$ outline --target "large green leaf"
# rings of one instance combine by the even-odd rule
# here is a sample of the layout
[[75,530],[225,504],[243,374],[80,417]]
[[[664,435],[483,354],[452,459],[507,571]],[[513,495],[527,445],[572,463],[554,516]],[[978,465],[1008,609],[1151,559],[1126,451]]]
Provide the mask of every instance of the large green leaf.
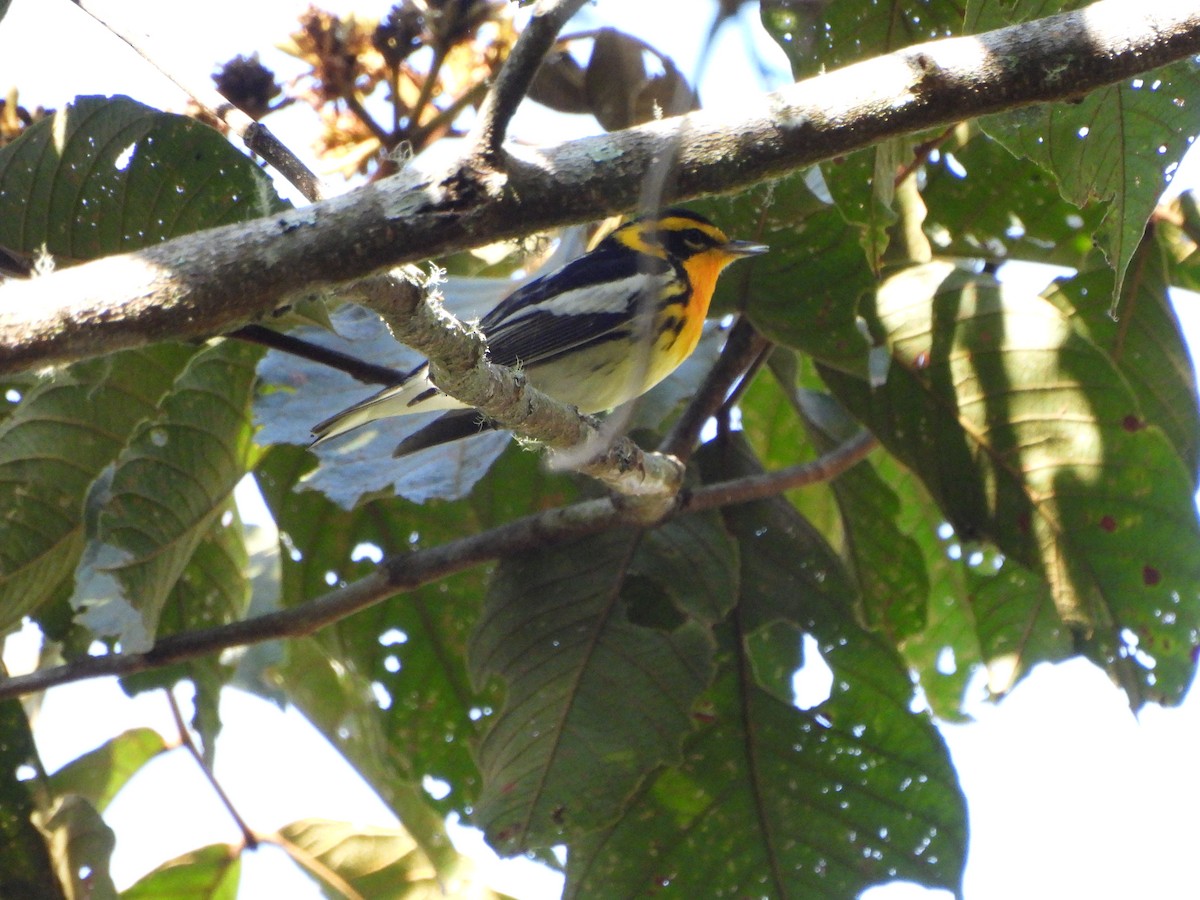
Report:
[[885,2],[799,3],[788,0],[765,0],[761,4],[762,23],[787,56],[797,79],[865,58],[961,31],[962,6],[950,0],[889,0]]
[[52,598],[74,571],[84,546],[83,515],[85,494],[99,473],[116,459],[132,429],[155,414],[156,407],[196,350],[181,344],[161,344],[141,350],[129,351],[61,369],[30,390],[0,428],[0,504],[6,511],[0,526],[0,629],[11,625]]
[[[965,807],[946,749],[928,716],[911,712],[912,690],[904,664],[884,641],[852,624],[853,591],[832,551],[787,502],[776,499],[729,508],[725,516],[741,547],[740,599],[723,636],[717,681],[708,694],[707,724],[686,741],[683,764],[661,770],[633,799],[619,822],[573,843],[568,862],[567,897],[634,896],[665,889],[684,896],[852,897],[872,884],[898,877],[957,890],[966,849]],[[813,636],[835,676],[830,698],[809,710],[800,710],[779,695],[778,684],[761,684],[751,653],[762,630],[783,621]],[[748,474],[756,468],[731,447],[705,452],[706,480]],[[775,629],[775,642],[789,640],[786,630]]]
[[885,387],[873,391],[862,382],[827,369],[825,378],[900,460],[919,474],[964,543],[986,538],[1046,579],[1063,622],[1098,637],[1090,652],[1097,661],[1119,671],[1135,705],[1149,698],[1176,703],[1191,680],[1199,616],[1200,546],[1191,490],[1192,478],[1160,428],[1148,424],[1139,401],[1111,360],[1062,310],[1042,299],[1004,289],[990,281],[939,263],[913,269],[889,279],[878,293],[872,314],[894,357]]
[[[251,218],[282,207],[266,176],[217,132],[185,117],[161,113],[126,98],[84,97],[28,129],[19,139],[0,150],[0,245],[31,253],[46,249],[59,264],[137,248],[204,227]],[[84,497],[96,478],[125,448],[135,428],[152,416],[195,349],[165,344],[59,369],[28,390],[0,430],[0,504],[9,512],[0,528],[0,628],[60,596],[81,555]]]
[[818,199],[803,174],[794,174],[763,188],[732,199],[716,198],[699,208],[730,233],[767,243],[772,251],[730,272],[720,282],[713,306],[718,313],[729,311],[730,298],[742,299],[736,310],[745,312],[758,330],[775,341],[800,350],[827,364],[855,372],[865,372],[868,347],[856,325],[857,301],[876,281],[859,241],[860,231],[835,208]]
[[161,240],[205,228],[263,216],[283,207],[267,176],[216,131],[188,117],[159,112],[125,97],[80,97],[54,115],[29,127],[18,140],[0,150],[0,245],[26,252],[46,251],[59,260],[82,260],[144,247]]
[[621,531],[585,539],[555,550],[532,553],[505,560],[498,569],[470,647],[471,671],[478,684],[493,675],[504,678],[507,693],[478,750],[484,787],[474,815],[498,850],[552,846],[563,838],[613,821],[636,786],[658,763],[679,759],[679,743],[692,725],[692,705],[711,677],[712,653],[711,624],[735,600],[737,559],[718,520],[695,517],[651,532]]
[[72,603],[80,612],[80,620],[96,634],[117,637],[125,650],[147,649],[153,641],[164,606],[212,522],[219,517],[232,490],[253,461],[249,407],[259,349],[234,342],[224,342],[195,356],[181,374],[155,417],[140,424],[112,467],[94,483],[89,498],[88,542],[77,577]]
[[1105,268],[1056,281],[1043,295],[1075,320],[1096,345],[1106,350],[1138,399],[1145,421],[1163,430],[1195,483],[1200,462],[1200,406],[1192,360],[1168,293],[1171,271],[1160,241],[1152,239],[1144,241],[1133,258],[1133,264],[1121,290],[1121,317],[1115,321],[1107,312],[1114,287],[1113,272]]

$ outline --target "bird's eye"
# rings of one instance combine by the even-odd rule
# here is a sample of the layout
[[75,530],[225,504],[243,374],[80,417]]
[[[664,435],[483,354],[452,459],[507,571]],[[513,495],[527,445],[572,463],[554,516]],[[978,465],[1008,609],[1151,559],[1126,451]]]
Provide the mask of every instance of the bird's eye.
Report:
[[683,233],[683,242],[685,247],[692,251],[698,252],[710,247],[711,243],[707,236],[701,231],[694,229],[689,229]]

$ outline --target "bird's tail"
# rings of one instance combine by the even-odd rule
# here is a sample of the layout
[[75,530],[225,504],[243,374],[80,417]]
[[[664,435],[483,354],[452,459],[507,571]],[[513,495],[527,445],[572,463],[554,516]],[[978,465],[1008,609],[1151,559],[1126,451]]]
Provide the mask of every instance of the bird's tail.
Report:
[[393,453],[393,457],[403,457],[421,450],[459,440],[486,431],[493,430],[499,427],[496,423],[483,415],[479,410],[468,408],[449,411],[432,422],[402,440]]
[[429,379],[428,363],[424,363],[411,372],[400,382],[388,387],[312,427],[313,446],[381,418],[421,412],[464,408],[462,404],[437,389]]

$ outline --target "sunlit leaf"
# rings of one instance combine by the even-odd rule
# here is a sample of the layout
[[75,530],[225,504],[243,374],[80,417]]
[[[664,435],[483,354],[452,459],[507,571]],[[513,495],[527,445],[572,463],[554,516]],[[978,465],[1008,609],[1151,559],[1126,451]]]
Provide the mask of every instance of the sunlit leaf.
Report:
[[167,743],[157,731],[144,727],[126,731],[93,750],[68,763],[50,776],[49,785],[52,792],[57,795],[75,794],[83,797],[99,812],[103,812],[112,799],[136,772],[149,761],[168,749]]
[[463,857],[460,869],[454,873],[439,873],[410,834],[402,828],[384,828],[318,819],[309,819],[290,823],[280,830],[280,837],[302,851],[304,861],[312,860],[320,865],[306,867],[320,885],[325,896],[335,900],[345,897],[347,887],[364,897],[374,900],[433,900],[449,896],[466,896],[487,900],[501,897],[481,883],[471,862]]
[[182,855],[158,867],[121,893],[121,900],[162,900],[166,898],[186,898],[190,900],[237,900],[240,877],[241,849],[229,844],[213,844]]
[[827,370],[825,375],[841,397],[901,460],[920,475],[964,543],[986,538],[1047,580],[1060,617],[1072,627],[1098,634],[1092,656],[1118,673],[1135,704],[1150,698],[1176,703],[1190,683],[1198,637],[1199,536],[1191,494],[1191,478],[1161,430],[1148,424],[1137,397],[1108,357],[1054,305],[936,263],[895,276],[878,293],[874,314],[894,356],[886,387],[872,392],[864,383]]

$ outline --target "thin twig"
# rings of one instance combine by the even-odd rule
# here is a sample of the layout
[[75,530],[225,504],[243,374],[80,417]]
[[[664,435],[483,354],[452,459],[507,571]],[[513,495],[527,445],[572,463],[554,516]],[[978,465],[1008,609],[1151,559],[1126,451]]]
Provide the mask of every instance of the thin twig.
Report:
[[242,834],[244,846],[252,850],[257,848],[260,842],[258,837],[241,816],[207,764],[192,738],[190,730],[184,720],[181,710],[172,690],[165,687],[165,692],[182,744],[194,759],[222,803],[235,822]]
[[102,24],[193,99],[200,108],[224,124],[243,141],[247,148],[271,165],[308,200],[314,201],[327,197],[328,193],[320,179],[264,125],[255,121],[206,82],[188,79],[169,68],[162,60],[170,59],[172,48],[155,46],[154,38],[140,31],[134,22],[124,20],[122,11],[114,4],[98,0],[73,0],[79,8]]
[[528,24],[521,34],[497,76],[479,111],[479,117],[471,136],[471,144],[477,157],[492,163],[499,159],[509,122],[526,94],[545,56],[553,46],[558,35],[566,24],[587,0],[540,0]]
[[[532,514],[487,531],[423,550],[392,556],[366,577],[301,605],[220,626],[164,636],[149,651],[89,657],[23,675],[0,679],[0,700],[82,680],[109,675],[126,675],[274,639],[308,635],[397,594],[403,593],[485,562],[535,548],[541,550],[615,527],[646,524],[623,506],[606,497]],[[683,499],[674,511],[660,518],[660,522],[681,515],[762,499],[791,489],[831,479],[860,461],[875,445],[875,439],[864,432],[813,461],[766,474],[749,476],[698,488]]]
[[270,329],[260,325],[248,325],[226,334],[225,337],[234,338],[274,349],[342,371],[365,383],[389,385],[403,381],[407,373],[388,367],[367,362],[357,357],[324,347],[318,344]]
[[739,318],[729,335],[718,361],[709,372],[693,398],[659,446],[659,452],[673,455],[685,461],[697,442],[703,426],[723,404],[731,388],[747,371],[754,362],[770,345],[769,341],[760,335],[745,318]]

